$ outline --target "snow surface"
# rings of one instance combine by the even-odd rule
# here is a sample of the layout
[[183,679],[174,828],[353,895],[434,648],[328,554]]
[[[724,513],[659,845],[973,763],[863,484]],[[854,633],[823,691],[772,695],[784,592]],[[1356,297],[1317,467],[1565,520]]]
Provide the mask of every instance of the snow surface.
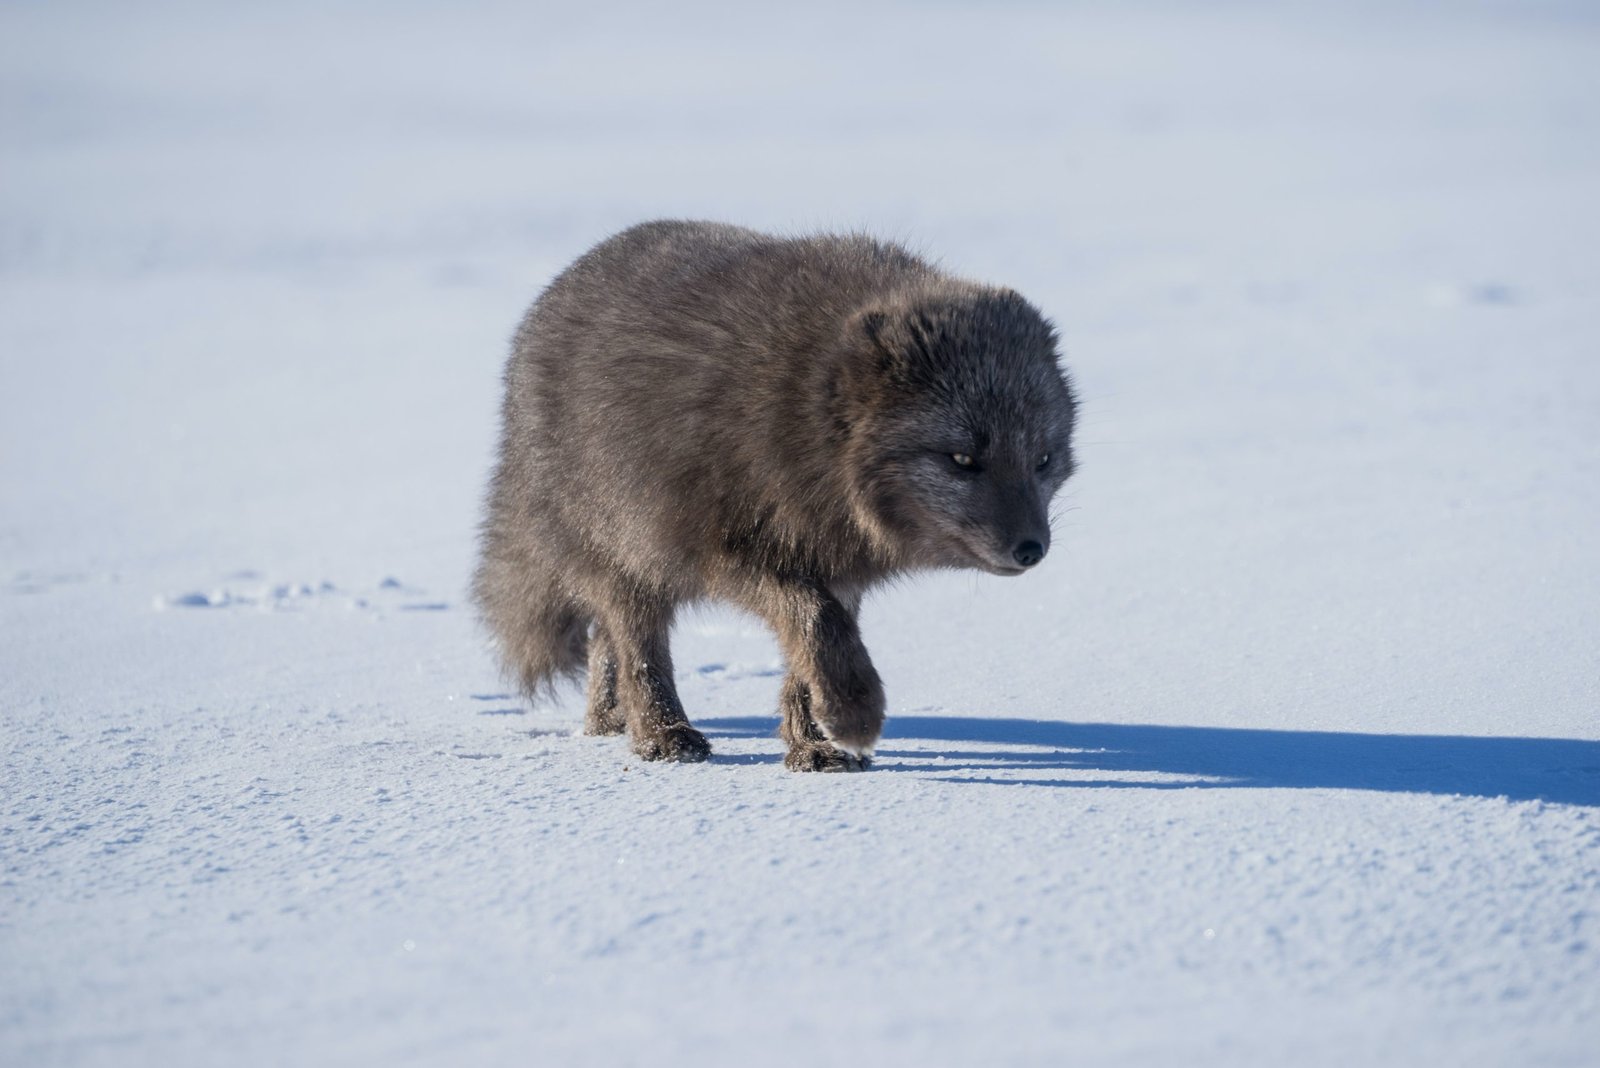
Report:
[[[0,1063],[49,1064],[1600,1064],[1600,1011],[1600,20],[1583,4],[796,7],[51,5],[0,10]],[[706,766],[642,766],[619,740],[582,738],[578,700],[531,710],[500,682],[464,599],[506,339],[525,304],[562,264],[608,232],[653,216],[707,216],[778,229],[862,226],[938,254],[955,270],[1015,285],[1056,318],[1086,404],[1080,466],[1050,560],[1027,578],[927,577],[879,594],[863,625],[891,696],[890,730],[868,775],[789,775],[773,732],[779,659],[759,625],[717,609],[686,619],[676,641],[681,694],[718,753]]]

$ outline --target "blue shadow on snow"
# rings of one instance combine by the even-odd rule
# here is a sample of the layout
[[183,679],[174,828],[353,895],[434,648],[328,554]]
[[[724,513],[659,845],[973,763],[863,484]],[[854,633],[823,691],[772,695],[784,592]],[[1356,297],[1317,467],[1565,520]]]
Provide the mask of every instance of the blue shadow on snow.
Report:
[[[1079,788],[1136,788],[1151,789],[1231,787],[1351,789],[1531,800],[1600,807],[1600,742],[1551,738],[1402,735],[1062,722],[1041,720],[907,715],[890,717],[879,750],[878,770],[936,773],[942,781]],[[1065,777],[999,778],[980,773],[1057,770],[1142,772],[1195,777],[1191,782],[1143,782]],[[777,724],[774,717],[723,717],[695,721],[712,735],[772,735]],[[904,739],[1030,747],[1024,750],[896,750],[893,742]],[[898,758],[925,760],[941,756],[939,763],[896,764]]]

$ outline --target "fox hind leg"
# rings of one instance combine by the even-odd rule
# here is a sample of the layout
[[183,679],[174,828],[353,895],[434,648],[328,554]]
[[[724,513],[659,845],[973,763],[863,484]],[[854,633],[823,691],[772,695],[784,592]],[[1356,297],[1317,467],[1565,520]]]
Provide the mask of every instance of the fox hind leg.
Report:
[[584,726],[584,733],[590,735],[619,735],[626,730],[626,716],[619,702],[617,686],[617,663],[604,629],[596,623],[589,638],[588,659],[588,695]]
[[689,723],[676,691],[669,645],[670,613],[635,610],[606,613],[606,644],[614,661],[615,697],[624,716],[634,752],[645,760],[704,761],[710,756],[711,747],[704,735]]

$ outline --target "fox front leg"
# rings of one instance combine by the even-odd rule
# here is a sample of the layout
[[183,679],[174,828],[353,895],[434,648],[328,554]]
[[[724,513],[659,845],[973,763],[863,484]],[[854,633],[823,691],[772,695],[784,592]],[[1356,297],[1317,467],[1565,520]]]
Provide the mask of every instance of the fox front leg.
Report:
[[788,746],[784,765],[794,771],[846,772],[864,770],[870,762],[869,758],[844,751],[830,743],[812,717],[810,687],[791,671],[785,678],[779,701],[781,717],[780,736]]
[[768,592],[764,607],[777,632],[790,666],[779,703],[783,721],[780,733],[790,748],[784,762],[792,771],[864,769],[883,727],[885,703],[881,682],[861,641],[855,615],[855,598],[841,599],[821,588],[795,585]]

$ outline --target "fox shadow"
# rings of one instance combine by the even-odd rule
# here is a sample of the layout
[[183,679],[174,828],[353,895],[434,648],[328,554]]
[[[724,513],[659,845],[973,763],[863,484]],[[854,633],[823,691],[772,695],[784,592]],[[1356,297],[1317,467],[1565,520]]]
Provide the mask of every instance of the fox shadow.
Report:
[[[1349,789],[1542,801],[1600,807],[1600,741],[1550,738],[1380,734],[1066,722],[1012,718],[909,715],[889,718],[874,770],[937,773],[941,781],[1039,787],[1156,789],[1257,787]],[[709,733],[746,737],[774,733],[772,717],[725,717],[699,721]],[[936,752],[895,748],[895,741],[957,742],[957,747]],[[1159,773],[1178,778],[1160,781],[1119,780],[1105,775],[1118,772]],[[1025,778],[1010,777],[1015,772],[1096,772],[1096,778],[1047,775]],[[963,750],[962,742],[1027,748]]]

